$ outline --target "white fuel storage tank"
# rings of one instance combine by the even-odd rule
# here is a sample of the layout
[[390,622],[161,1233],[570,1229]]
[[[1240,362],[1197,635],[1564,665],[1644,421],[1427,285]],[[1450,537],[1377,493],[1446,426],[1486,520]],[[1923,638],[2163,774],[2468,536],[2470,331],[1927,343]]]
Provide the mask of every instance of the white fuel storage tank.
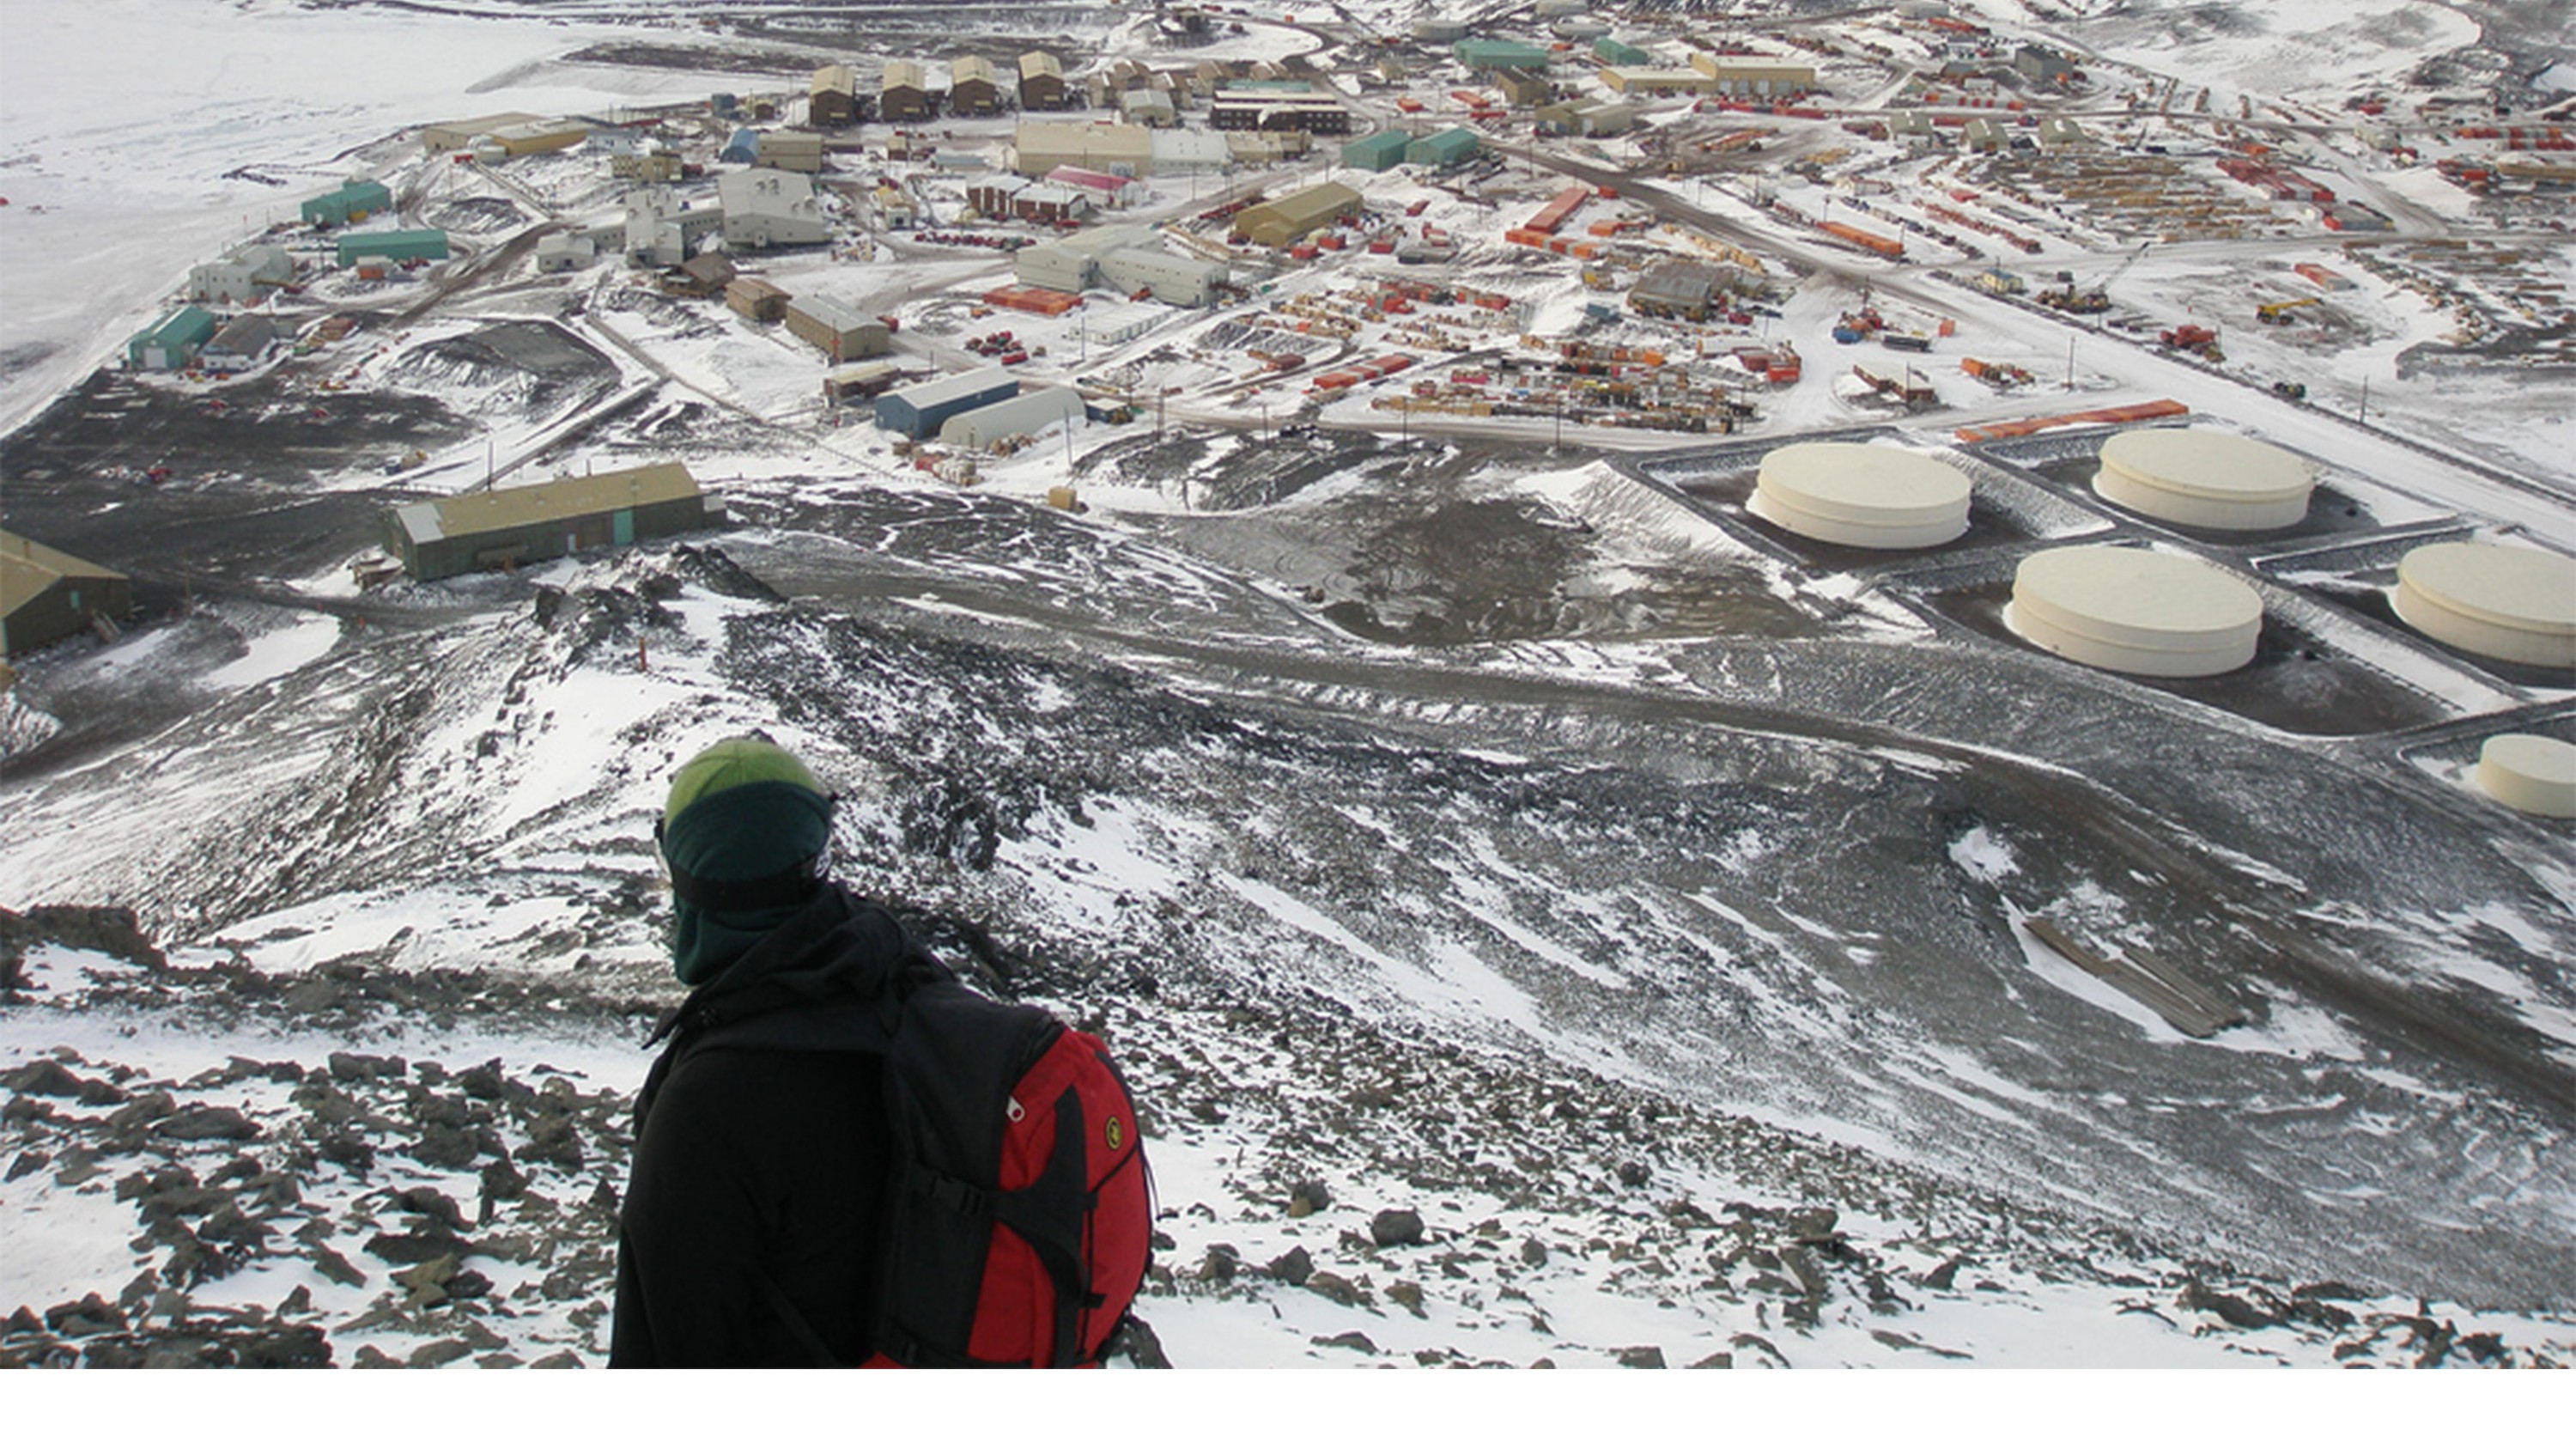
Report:
[[2230,531],[2266,530],[2296,524],[2306,516],[2316,471],[2307,461],[2279,447],[2223,431],[2199,428],[2141,428],[2120,432],[2104,442],[2093,486],[2099,496],[2133,512],[2185,527]]
[[2093,667],[2139,675],[2176,678],[2221,674],[2250,662],[2255,652],[2264,613],[2260,597],[2249,584],[2214,566],[2194,559],[2137,548],[2087,545],[2053,549],[2028,556],[2019,566],[2004,620],[2017,634],[2042,648]]
[[1801,536],[1846,546],[1888,550],[1929,548],[1955,540],[1968,529],[1971,485],[1964,472],[1940,460],[1899,448],[1856,443],[1821,442],[1794,444],[1772,450],[1762,458],[1749,508],[1756,516]]

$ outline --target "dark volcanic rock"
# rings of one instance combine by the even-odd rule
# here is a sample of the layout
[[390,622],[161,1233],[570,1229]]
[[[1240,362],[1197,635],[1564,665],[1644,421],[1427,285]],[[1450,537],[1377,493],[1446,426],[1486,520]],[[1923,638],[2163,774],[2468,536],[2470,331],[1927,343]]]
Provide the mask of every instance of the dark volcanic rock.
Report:
[[416,1233],[375,1235],[366,1246],[367,1253],[389,1262],[408,1265],[426,1263],[443,1256],[461,1256],[471,1251],[470,1245],[452,1233],[434,1230]]
[[184,1141],[223,1140],[241,1141],[260,1137],[261,1129],[236,1108],[195,1106],[181,1109],[155,1123],[153,1131],[158,1135]]
[[77,1097],[84,1083],[83,1079],[54,1059],[39,1058],[18,1068],[0,1074],[0,1086],[19,1093],[68,1098]]
[[43,1317],[43,1328],[65,1337],[81,1337],[123,1330],[127,1325],[126,1317],[116,1305],[108,1303],[95,1291],[76,1302],[59,1305],[46,1311]]
[[468,1225],[459,1205],[447,1194],[426,1186],[413,1186],[393,1193],[390,1200],[392,1205],[406,1211],[418,1214],[450,1230],[461,1233]]
[[1273,1278],[1293,1286],[1303,1286],[1314,1272],[1311,1256],[1305,1248],[1301,1246],[1293,1248],[1266,1265],[1266,1270]]
[[2235,1327],[2248,1329],[2270,1327],[2282,1322],[2281,1317],[2258,1307],[2245,1299],[2213,1290],[2195,1279],[2186,1284],[2177,1300],[2178,1305],[2189,1310],[2209,1312]]
[[1104,1358],[1123,1353],[1140,1369],[1171,1369],[1175,1366],[1168,1357],[1155,1332],[1146,1321],[1131,1312],[1104,1348]]
[[1423,1239],[1425,1227],[1420,1215],[1411,1209],[1387,1209],[1376,1214],[1371,1223],[1371,1237],[1379,1247],[1419,1244]]
[[1617,1352],[1617,1362],[1623,1368],[1660,1369],[1667,1367],[1665,1355],[1659,1346],[1648,1345],[1623,1348]]
[[377,1056],[335,1051],[327,1059],[328,1074],[336,1081],[349,1082],[402,1077],[409,1071],[408,1063],[401,1057]]
[[1367,1291],[1340,1275],[1326,1271],[1317,1271],[1310,1274],[1302,1286],[1342,1306],[1359,1306],[1367,1302],[1369,1297]]

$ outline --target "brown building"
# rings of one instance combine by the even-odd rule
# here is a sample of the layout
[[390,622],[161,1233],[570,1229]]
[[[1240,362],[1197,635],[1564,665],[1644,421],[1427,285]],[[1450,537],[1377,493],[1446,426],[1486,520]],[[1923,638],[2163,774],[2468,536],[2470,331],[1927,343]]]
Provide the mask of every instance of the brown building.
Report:
[[1001,108],[1001,94],[997,73],[991,61],[981,57],[962,57],[953,63],[949,100],[949,113],[958,116],[985,116],[997,113]]
[[924,119],[930,115],[929,93],[926,86],[923,69],[917,62],[893,60],[885,64],[878,101],[879,118],[887,122],[900,122]]
[[14,659],[67,637],[129,616],[132,609],[131,586],[127,576],[8,532],[0,532],[0,659]]
[[388,508],[383,515],[386,544],[414,579],[425,582],[479,570],[513,568],[598,547],[619,546],[707,527],[722,519],[683,464],[669,463],[519,487],[486,490]]
[[808,124],[818,129],[838,129],[854,124],[860,119],[855,74],[850,66],[832,65],[819,68],[813,72],[809,87]]
[[755,322],[773,322],[781,319],[791,294],[774,284],[760,278],[737,278],[724,288],[726,304],[739,314]]
[[1019,58],[1019,103],[1022,110],[1056,110],[1064,107],[1066,99],[1066,87],[1061,62],[1049,53],[1032,50]]
[[666,295],[699,298],[711,298],[724,291],[735,278],[736,268],[729,258],[720,253],[711,252],[702,254],[666,271],[661,280],[661,288]]
[[891,349],[891,331],[882,321],[862,317],[843,306],[819,299],[809,298],[787,302],[782,316],[788,331],[818,347],[836,363],[886,355]]

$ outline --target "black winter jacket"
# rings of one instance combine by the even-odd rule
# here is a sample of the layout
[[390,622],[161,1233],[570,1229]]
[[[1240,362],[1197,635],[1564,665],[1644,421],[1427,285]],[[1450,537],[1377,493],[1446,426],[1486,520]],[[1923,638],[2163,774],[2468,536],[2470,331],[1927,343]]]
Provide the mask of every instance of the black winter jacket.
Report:
[[809,906],[688,997],[656,1030],[673,1038],[639,1092],[630,1184],[621,1209],[611,1367],[783,1367],[857,1363],[869,1352],[864,1316],[877,1249],[879,1193],[891,1152],[878,1057],[850,1051],[855,1021],[877,1013],[891,983],[946,975],[882,908],[829,884]]

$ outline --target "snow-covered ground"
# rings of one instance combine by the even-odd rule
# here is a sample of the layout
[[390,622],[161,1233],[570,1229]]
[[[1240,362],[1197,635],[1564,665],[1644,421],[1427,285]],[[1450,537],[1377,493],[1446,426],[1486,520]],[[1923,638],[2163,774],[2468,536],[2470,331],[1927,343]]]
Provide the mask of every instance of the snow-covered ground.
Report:
[[[658,554],[358,596],[341,572],[259,573],[179,619],[40,659],[0,725],[8,755],[73,740],[0,793],[0,906],[101,902],[138,908],[172,964],[38,944],[32,1001],[0,1009],[0,1072],[31,1073],[0,1205],[0,1309],[73,1307],[89,1291],[231,1353],[304,1353],[325,1330],[340,1362],[598,1361],[603,1186],[622,1180],[617,1109],[641,1074],[634,1009],[665,994],[645,821],[673,763],[728,730],[777,730],[849,781],[863,866],[1046,959],[1039,994],[1109,1025],[1151,1100],[1167,1242],[1144,1318],[1181,1366],[1467,1364],[1823,1366],[2564,1363],[2575,1350],[2543,1245],[2573,1229],[2564,1123],[2408,1029],[2504,1037],[2522,1070],[2564,1073],[2575,1020],[2560,973],[2576,890],[2564,840],[2478,814],[2457,744],[2483,715],[2562,720],[2567,691],[2514,683],[2302,596],[2292,602],[2340,661],[2430,714],[2412,737],[2320,738],[2058,668],[1959,623],[1992,558],[1876,573],[1797,561],[1667,458],[1674,436],[1526,418],[1396,422],[1367,389],[1308,410],[1299,380],[1254,389],[1225,317],[1133,302],[1048,320],[970,312],[1007,266],[987,254],[880,240],[882,259],[745,258],[790,288],[903,315],[899,361],[957,365],[964,338],[1006,324],[1047,353],[1028,369],[1181,393],[981,465],[971,493],[913,471],[887,435],[821,405],[810,347],[713,306],[673,304],[608,266],[557,283],[510,270],[446,309],[318,354],[348,396],[428,396],[449,430],[395,485],[425,492],[680,454],[736,511],[722,545],[794,602],[729,582],[732,559]],[[185,269],[351,169],[381,170],[447,203],[602,204],[595,158],[461,177],[388,136],[422,120],[694,98],[731,74],[560,62],[591,42],[644,35],[617,6],[465,17],[391,8],[111,0],[34,14],[0,51],[0,427],[30,418],[158,312]],[[1836,376],[1894,355],[1825,340],[1859,287],[1819,276],[1715,345],[1794,338],[1808,378],[1763,399],[1746,444],[1845,428],[1944,453],[1954,424],[2159,398],[2308,455],[2388,532],[2452,525],[2567,546],[2570,394],[2491,373],[2397,372],[2457,318],[2312,237],[2157,246],[2122,277],[2124,307],[2226,321],[2224,373],[2100,332],[2077,337],[2071,389],[1989,397],[1955,371],[1961,353],[2063,377],[2067,328],[1909,267],[1880,275],[1872,300],[1911,328],[1956,322],[1934,359],[1951,411],[1907,421]],[[2074,36],[2122,60],[2259,90],[2287,44],[2327,104],[2461,43],[2450,10],[2376,0],[2350,32],[2307,4],[2161,33],[2095,5]],[[1592,291],[1493,233],[1562,182],[1507,167],[1499,208],[1405,175],[1369,187],[1465,242],[1453,278],[1520,298],[1509,316],[1425,307],[1474,343],[1466,362],[1427,351],[1408,384],[1576,324]],[[2038,943],[2040,912],[2222,965],[2258,1021],[2201,1044]],[[2310,259],[2353,277],[2333,325],[2257,329],[2249,293]],[[1771,266],[1851,264],[1720,188],[1672,187],[1747,233]],[[554,391],[454,370],[502,328],[569,355]],[[470,1293],[392,1280],[450,1211],[473,1219]],[[112,33],[169,107],[111,106],[72,61]],[[1282,274],[1262,304],[1323,299],[1391,268],[1354,250]],[[309,493],[361,507],[388,483],[379,449],[313,469]],[[2386,561],[2328,559],[2270,582],[2350,594]],[[1315,44],[1302,30],[1263,25],[1206,53],[1280,55]],[[2119,526],[2076,493],[2030,527],[2043,537]],[[2418,170],[2379,182],[2438,217],[2468,214]],[[1188,216],[1197,186],[1163,178],[1139,214]],[[2564,237],[2524,239],[2544,276],[2576,277]],[[1595,341],[1668,345],[1680,333],[1621,317]],[[332,300],[393,309],[427,293],[400,280]],[[2345,425],[2367,379],[2370,416],[2439,453]],[[104,701],[152,721],[122,736],[74,707]],[[2376,1259],[2395,1268],[2364,1289],[2320,1281]],[[2311,407],[2270,395],[2272,376],[2308,378]],[[1074,481],[1087,517],[1037,506]]]

